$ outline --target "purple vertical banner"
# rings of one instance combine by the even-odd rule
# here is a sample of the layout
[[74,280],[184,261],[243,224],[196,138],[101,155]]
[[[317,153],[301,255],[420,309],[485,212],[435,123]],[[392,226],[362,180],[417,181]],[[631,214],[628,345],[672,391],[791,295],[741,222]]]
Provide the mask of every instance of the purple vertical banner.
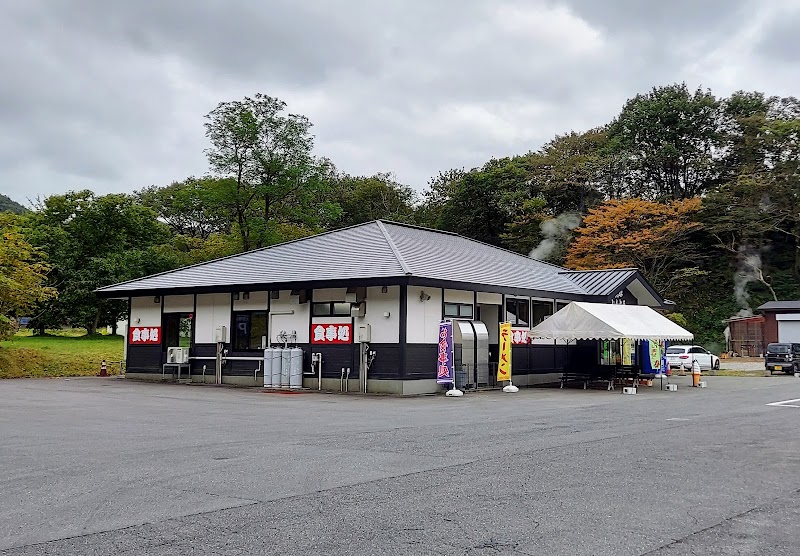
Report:
[[438,343],[437,372],[437,384],[455,383],[453,355],[453,326],[451,321],[442,321],[439,326]]

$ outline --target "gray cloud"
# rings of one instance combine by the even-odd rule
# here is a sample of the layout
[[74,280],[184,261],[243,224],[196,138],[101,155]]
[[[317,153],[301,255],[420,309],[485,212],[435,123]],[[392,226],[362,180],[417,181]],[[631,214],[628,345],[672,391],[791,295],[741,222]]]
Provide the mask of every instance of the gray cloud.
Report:
[[[758,44],[757,52],[768,62],[779,61],[792,66],[791,71],[796,74],[796,66],[800,49],[800,3],[797,9],[778,20],[764,32],[762,37]],[[794,96],[800,96],[800,92],[796,92]]]
[[800,76],[769,70],[796,51],[796,36],[786,24],[796,2],[722,1],[555,0],[347,1],[342,2],[275,0],[265,3],[244,1],[6,0],[0,8],[0,192],[17,199],[87,187],[99,192],[128,191],[205,172],[203,116],[219,102],[261,92],[285,99],[292,111],[305,114],[314,122],[318,154],[330,157],[342,171],[359,174],[393,170],[399,179],[419,189],[441,169],[477,166],[492,156],[512,155],[535,149],[558,133],[596,126],[612,119],[626,99],[655,85],[685,80],[692,86],[705,85],[721,96],[737,89],[754,89],[776,94],[797,94]]

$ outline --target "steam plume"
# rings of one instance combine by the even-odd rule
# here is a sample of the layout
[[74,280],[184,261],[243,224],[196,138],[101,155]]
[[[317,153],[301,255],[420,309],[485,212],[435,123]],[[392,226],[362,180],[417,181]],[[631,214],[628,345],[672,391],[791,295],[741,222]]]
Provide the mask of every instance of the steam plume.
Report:
[[750,246],[741,246],[738,252],[738,267],[734,277],[734,296],[738,305],[741,309],[735,316],[752,316],[752,309],[749,302],[750,295],[747,290],[748,284],[752,282],[758,282],[766,286],[772,294],[773,299],[777,300],[776,294],[768,281],[764,277],[762,269],[762,262],[760,253]]
[[560,214],[553,218],[543,221],[540,225],[540,229],[544,238],[530,253],[529,257],[540,260],[548,260],[557,250],[561,246],[565,244],[568,240],[572,231],[580,225],[581,221],[581,217],[579,213],[573,212],[569,212]]

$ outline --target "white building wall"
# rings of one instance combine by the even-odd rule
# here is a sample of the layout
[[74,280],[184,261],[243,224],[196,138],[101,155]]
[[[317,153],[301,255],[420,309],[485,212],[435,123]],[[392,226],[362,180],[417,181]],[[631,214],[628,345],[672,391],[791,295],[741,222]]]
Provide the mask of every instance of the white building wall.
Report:
[[[359,324],[371,324],[371,343],[399,343],[399,310],[400,286],[389,286],[386,293],[381,293],[381,287],[371,287],[367,288],[365,317],[355,319],[356,328]],[[417,293],[417,303],[419,303],[419,293]],[[390,313],[387,318],[384,313]]]
[[460,290],[444,289],[444,302],[449,303],[474,304],[474,292],[470,291]]
[[194,310],[194,295],[189,294],[187,295],[169,295],[164,297],[164,313],[192,313]]
[[240,291],[238,300],[234,299],[233,306],[234,311],[267,310],[268,306],[268,298],[269,292],[263,291],[259,292],[248,292],[249,299],[244,299],[244,293]]
[[161,326],[161,302],[154,302],[154,296],[146,296],[142,297],[135,297],[131,298],[131,327],[142,326]]
[[[297,343],[309,343],[309,319],[311,303],[300,303],[296,302],[297,296],[294,296],[295,302],[290,299],[291,290],[283,290],[279,292],[279,299],[270,299],[270,331],[271,343],[277,343],[277,336],[283,330],[289,333],[295,331],[297,335]],[[292,314],[278,314],[290,312]]]
[[477,294],[477,300],[479,304],[500,305],[502,304],[502,294],[497,293],[479,292]]
[[[426,287],[408,286],[407,305],[408,309],[407,334],[407,343],[421,343],[436,344],[438,337],[438,327],[442,317],[442,290],[438,288]],[[420,295],[422,291],[431,298],[425,301],[420,301]]]
[[313,290],[313,302],[345,302],[347,289],[345,288],[330,288],[326,289],[317,289]]
[[231,338],[231,295],[228,293],[217,293],[213,294],[197,294],[197,307],[195,317],[195,343],[214,343],[215,329],[220,326],[225,326],[227,329],[227,341],[230,342]]

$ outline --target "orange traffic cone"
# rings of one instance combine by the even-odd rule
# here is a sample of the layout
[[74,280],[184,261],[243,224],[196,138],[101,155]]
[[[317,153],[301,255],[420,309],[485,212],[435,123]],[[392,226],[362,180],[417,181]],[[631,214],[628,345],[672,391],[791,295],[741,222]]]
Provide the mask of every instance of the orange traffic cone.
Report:
[[693,387],[698,387],[700,382],[701,375],[701,371],[699,363],[695,360],[692,364],[692,371]]

